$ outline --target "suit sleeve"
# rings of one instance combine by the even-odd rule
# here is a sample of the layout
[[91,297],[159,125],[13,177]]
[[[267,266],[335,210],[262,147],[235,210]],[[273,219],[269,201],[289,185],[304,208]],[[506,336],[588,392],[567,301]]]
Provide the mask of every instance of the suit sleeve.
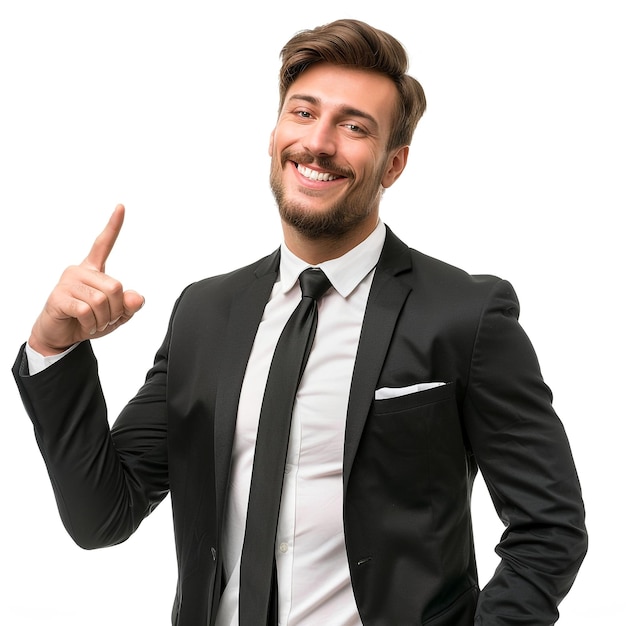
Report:
[[518,322],[519,309],[517,298],[510,284],[501,280],[493,290],[483,311],[474,344],[470,374],[464,404],[464,419],[471,447],[505,530],[496,549],[501,561],[493,577],[480,593],[475,623],[483,626],[552,625],[558,618],[558,605],[572,585],[586,552],[587,544],[581,489],[567,437],[562,424],[552,407],[552,394],[544,382],[533,347]]
[[25,407],[34,426],[35,435],[49,474],[61,518],[69,534],[80,547],[91,549],[117,544],[127,539],[168,492],[165,387],[167,364],[167,338],[156,357],[155,362],[138,394],[126,407],[112,428],[108,425],[107,411],[98,376],[97,363],[89,342],[84,342],[58,362],[35,375],[29,376],[26,356],[22,347],[13,368],[13,372]]

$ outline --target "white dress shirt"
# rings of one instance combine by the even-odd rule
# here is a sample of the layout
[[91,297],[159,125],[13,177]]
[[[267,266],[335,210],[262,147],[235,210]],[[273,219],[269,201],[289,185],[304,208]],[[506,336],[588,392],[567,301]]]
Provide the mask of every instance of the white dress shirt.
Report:
[[[297,395],[293,412],[275,550],[278,578],[279,626],[318,626],[323,623],[338,626],[361,626],[350,580],[343,528],[343,449],[348,399],[362,322],[374,272],[385,238],[385,226],[380,222],[370,237],[343,256],[320,265],[333,285],[318,305],[318,328],[311,352]],[[226,576],[226,586],[219,609],[217,626],[238,626],[239,570],[258,421],[266,381],[275,345],[288,318],[300,300],[299,275],[308,265],[282,245],[280,271],[257,333],[242,387],[232,458],[231,476],[222,549]]]

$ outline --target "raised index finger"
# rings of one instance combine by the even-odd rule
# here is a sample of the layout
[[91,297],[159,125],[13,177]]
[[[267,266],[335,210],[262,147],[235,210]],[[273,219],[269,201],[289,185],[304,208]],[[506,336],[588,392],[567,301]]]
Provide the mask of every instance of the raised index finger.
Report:
[[121,230],[124,219],[125,209],[123,205],[118,204],[115,209],[103,231],[97,237],[89,253],[85,259],[84,264],[88,265],[101,272],[104,272],[106,262],[111,251]]

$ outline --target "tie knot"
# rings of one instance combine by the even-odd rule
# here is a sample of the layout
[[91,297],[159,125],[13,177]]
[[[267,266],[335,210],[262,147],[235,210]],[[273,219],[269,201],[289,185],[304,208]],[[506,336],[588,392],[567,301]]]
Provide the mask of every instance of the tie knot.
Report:
[[317,268],[308,268],[299,275],[299,280],[302,293],[302,297],[308,297],[316,300],[324,295],[331,285],[330,281],[322,270]]

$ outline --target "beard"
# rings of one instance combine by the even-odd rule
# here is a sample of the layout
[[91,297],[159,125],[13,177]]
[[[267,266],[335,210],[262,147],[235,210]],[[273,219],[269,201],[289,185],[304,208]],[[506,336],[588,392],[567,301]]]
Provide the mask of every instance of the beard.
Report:
[[[353,180],[352,172],[338,166],[328,159],[314,159],[307,155],[284,154],[281,160],[273,156],[270,177],[270,185],[276,201],[281,219],[305,237],[311,239],[339,239],[366,220],[377,206],[381,195],[381,184],[382,168],[359,186],[353,188],[343,197],[322,212],[308,208],[306,202],[288,199],[282,180],[282,171],[289,161],[305,164],[315,163],[322,170],[331,171]],[[306,189],[301,192],[306,194]]]

